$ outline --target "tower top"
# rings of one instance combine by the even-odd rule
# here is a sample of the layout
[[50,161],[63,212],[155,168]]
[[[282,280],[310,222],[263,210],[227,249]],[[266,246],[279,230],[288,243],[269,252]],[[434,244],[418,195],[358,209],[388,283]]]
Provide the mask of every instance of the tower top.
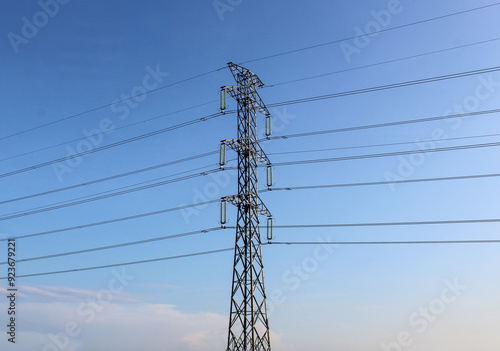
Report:
[[264,85],[258,76],[246,68],[233,63],[229,61],[228,65],[233,75],[235,80],[239,83],[244,83],[242,82],[248,83],[246,85],[253,86],[257,88],[263,87]]

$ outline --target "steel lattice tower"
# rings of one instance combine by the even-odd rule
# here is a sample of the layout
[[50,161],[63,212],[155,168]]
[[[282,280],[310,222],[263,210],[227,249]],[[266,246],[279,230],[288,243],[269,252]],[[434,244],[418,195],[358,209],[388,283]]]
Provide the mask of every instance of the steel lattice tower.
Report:
[[269,117],[269,113],[256,90],[264,85],[257,76],[247,69],[232,63],[228,65],[238,85],[222,87],[224,95],[226,92],[237,101],[238,113],[238,139],[223,140],[222,143],[238,153],[238,194],[221,198],[237,207],[237,219],[231,299],[227,351],[270,351],[269,323],[268,323],[259,220],[259,215],[272,216],[258,196],[258,162],[270,166],[270,162],[257,141],[256,123],[257,111]]

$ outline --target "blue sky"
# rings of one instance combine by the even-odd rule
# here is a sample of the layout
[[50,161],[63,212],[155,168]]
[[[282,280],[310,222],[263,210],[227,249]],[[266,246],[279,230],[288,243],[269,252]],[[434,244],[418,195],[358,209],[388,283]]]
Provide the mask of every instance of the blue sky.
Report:
[[[218,112],[219,87],[234,84],[226,62],[245,63],[267,86],[258,92],[266,104],[361,89],[498,66],[500,5],[412,25],[405,25],[488,5],[494,1],[325,1],[143,1],[42,1],[5,2],[0,27],[2,125],[0,139],[2,174],[117,142]],[[420,351],[441,349],[490,351],[499,349],[498,331],[498,244],[450,245],[327,245],[264,246],[263,250],[273,350],[400,350]],[[79,272],[19,278],[17,345],[8,342],[5,333],[0,340],[3,350],[197,350],[221,350],[225,348],[232,268],[232,251],[212,255]],[[450,181],[267,192],[260,195],[273,214],[276,225],[425,221],[498,218],[497,177]],[[496,72],[307,103],[270,108],[276,136],[497,109],[500,104],[500,74]],[[68,161],[0,178],[1,201],[79,184],[215,150],[222,139],[236,138],[236,117],[228,115]],[[463,118],[262,142],[262,147],[274,163],[498,142],[497,113]],[[285,187],[445,177],[500,173],[496,162],[497,146],[463,150],[278,167],[274,171],[275,187]],[[0,222],[0,239],[115,219],[215,199],[236,193],[236,172],[230,170],[151,189]],[[218,227],[219,207],[216,202],[204,207],[17,240],[17,259],[48,255]],[[182,238],[89,253],[18,263],[18,275],[129,262],[233,247],[235,230],[228,229]],[[275,229],[276,241],[377,241],[498,239],[498,223],[297,229]],[[1,204],[1,217],[159,179],[217,168],[217,154],[180,164],[52,194]],[[272,58],[256,59],[330,42],[335,43]],[[6,299],[1,298],[0,322],[7,324]],[[214,70],[218,71],[159,90],[151,91]],[[229,208],[229,226],[235,226],[236,209]],[[401,26],[401,28],[351,39],[357,35]],[[291,83],[282,83],[327,73],[331,75]],[[0,293],[7,296],[5,280],[1,282]],[[7,249],[3,240],[1,259],[5,261]],[[259,130],[263,131],[264,116],[258,116]],[[260,172],[261,189],[265,184],[265,172]],[[142,92],[135,100],[119,101]],[[1,265],[2,277],[6,275],[7,265]]]

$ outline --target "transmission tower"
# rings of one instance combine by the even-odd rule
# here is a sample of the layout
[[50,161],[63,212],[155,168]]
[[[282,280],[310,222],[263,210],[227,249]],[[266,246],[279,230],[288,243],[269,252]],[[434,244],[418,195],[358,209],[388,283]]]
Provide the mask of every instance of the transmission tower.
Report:
[[265,288],[259,220],[259,215],[268,216],[268,237],[269,235],[269,221],[272,225],[271,214],[258,196],[258,163],[262,163],[268,166],[268,187],[273,182],[269,178],[271,163],[257,141],[256,120],[258,111],[266,116],[266,135],[270,135],[270,114],[256,90],[264,85],[257,76],[247,69],[232,63],[228,64],[236,82],[237,86],[224,86],[221,90],[221,110],[226,109],[226,92],[237,101],[237,124],[238,130],[237,139],[222,140],[220,164],[223,168],[225,161],[225,150],[226,146],[237,152],[238,172],[238,194],[222,198],[221,211],[221,222],[223,226],[226,221],[226,202],[231,203],[237,207],[237,220],[229,326],[227,347],[226,351],[270,351],[270,341]]

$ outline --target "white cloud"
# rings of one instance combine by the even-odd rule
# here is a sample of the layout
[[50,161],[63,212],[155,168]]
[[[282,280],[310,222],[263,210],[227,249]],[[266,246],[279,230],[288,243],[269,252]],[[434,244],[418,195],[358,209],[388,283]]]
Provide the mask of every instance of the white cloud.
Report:
[[[109,304],[106,299],[99,300],[99,291],[50,286],[22,286],[23,296],[18,305],[17,343],[13,345],[7,342],[6,337],[0,338],[0,351],[81,351],[85,350],[100,351],[134,351],[138,350],[157,351],[223,351],[226,345],[228,316],[209,312],[186,313],[173,305],[148,303],[148,296],[140,296],[122,292],[115,293]],[[355,351],[370,349],[381,350],[379,342],[389,343],[396,340],[397,331],[410,330],[414,341],[407,351],[423,351],[450,347],[458,351],[475,349],[483,351],[498,350],[498,345],[493,336],[500,320],[495,313],[486,314],[488,306],[482,306],[483,310],[474,305],[470,311],[451,310],[441,316],[425,333],[419,334],[405,322],[400,328],[389,331],[366,320],[357,324],[336,324],[332,321],[319,332],[313,325],[298,332],[293,319],[285,321],[274,320],[276,327],[288,332],[284,336],[271,331],[272,350],[277,351],[288,351],[308,349],[327,350],[334,348]],[[77,328],[78,332],[76,336],[67,335],[70,327]],[[0,300],[0,311],[5,310],[6,302]],[[0,314],[0,323],[6,322],[6,314]],[[357,336],[362,329],[363,339]],[[4,295],[5,289],[0,289],[0,294]],[[292,315],[300,316],[299,310]],[[466,320],[465,315],[472,318]]]
[[[138,350],[159,351],[171,350],[180,351],[207,351],[224,350],[226,344],[228,316],[209,312],[187,313],[178,310],[175,306],[166,304],[152,304],[143,302],[139,296],[122,298],[116,293],[110,303],[99,303],[97,291],[51,286],[25,286],[19,289],[25,292],[23,301],[20,307],[17,342],[14,346],[2,338],[0,342],[0,349],[6,351],[22,349],[28,351],[81,351],[85,350],[102,351],[134,351]],[[283,343],[280,335],[272,333],[273,349],[277,351],[294,350]],[[67,329],[76,326],[77,336],[69,335]]]
[[[1,351],[17,351],[21,350],[26,351],[58,351],[61,349],[54,345],[50,338],[49,340],[46,333],[20,331],[17,335],[15,344],[8,342],[2,338],[0,341]],[[80,341],[76,340],[70,340],[63,351],[77,351],[85,349]]]

